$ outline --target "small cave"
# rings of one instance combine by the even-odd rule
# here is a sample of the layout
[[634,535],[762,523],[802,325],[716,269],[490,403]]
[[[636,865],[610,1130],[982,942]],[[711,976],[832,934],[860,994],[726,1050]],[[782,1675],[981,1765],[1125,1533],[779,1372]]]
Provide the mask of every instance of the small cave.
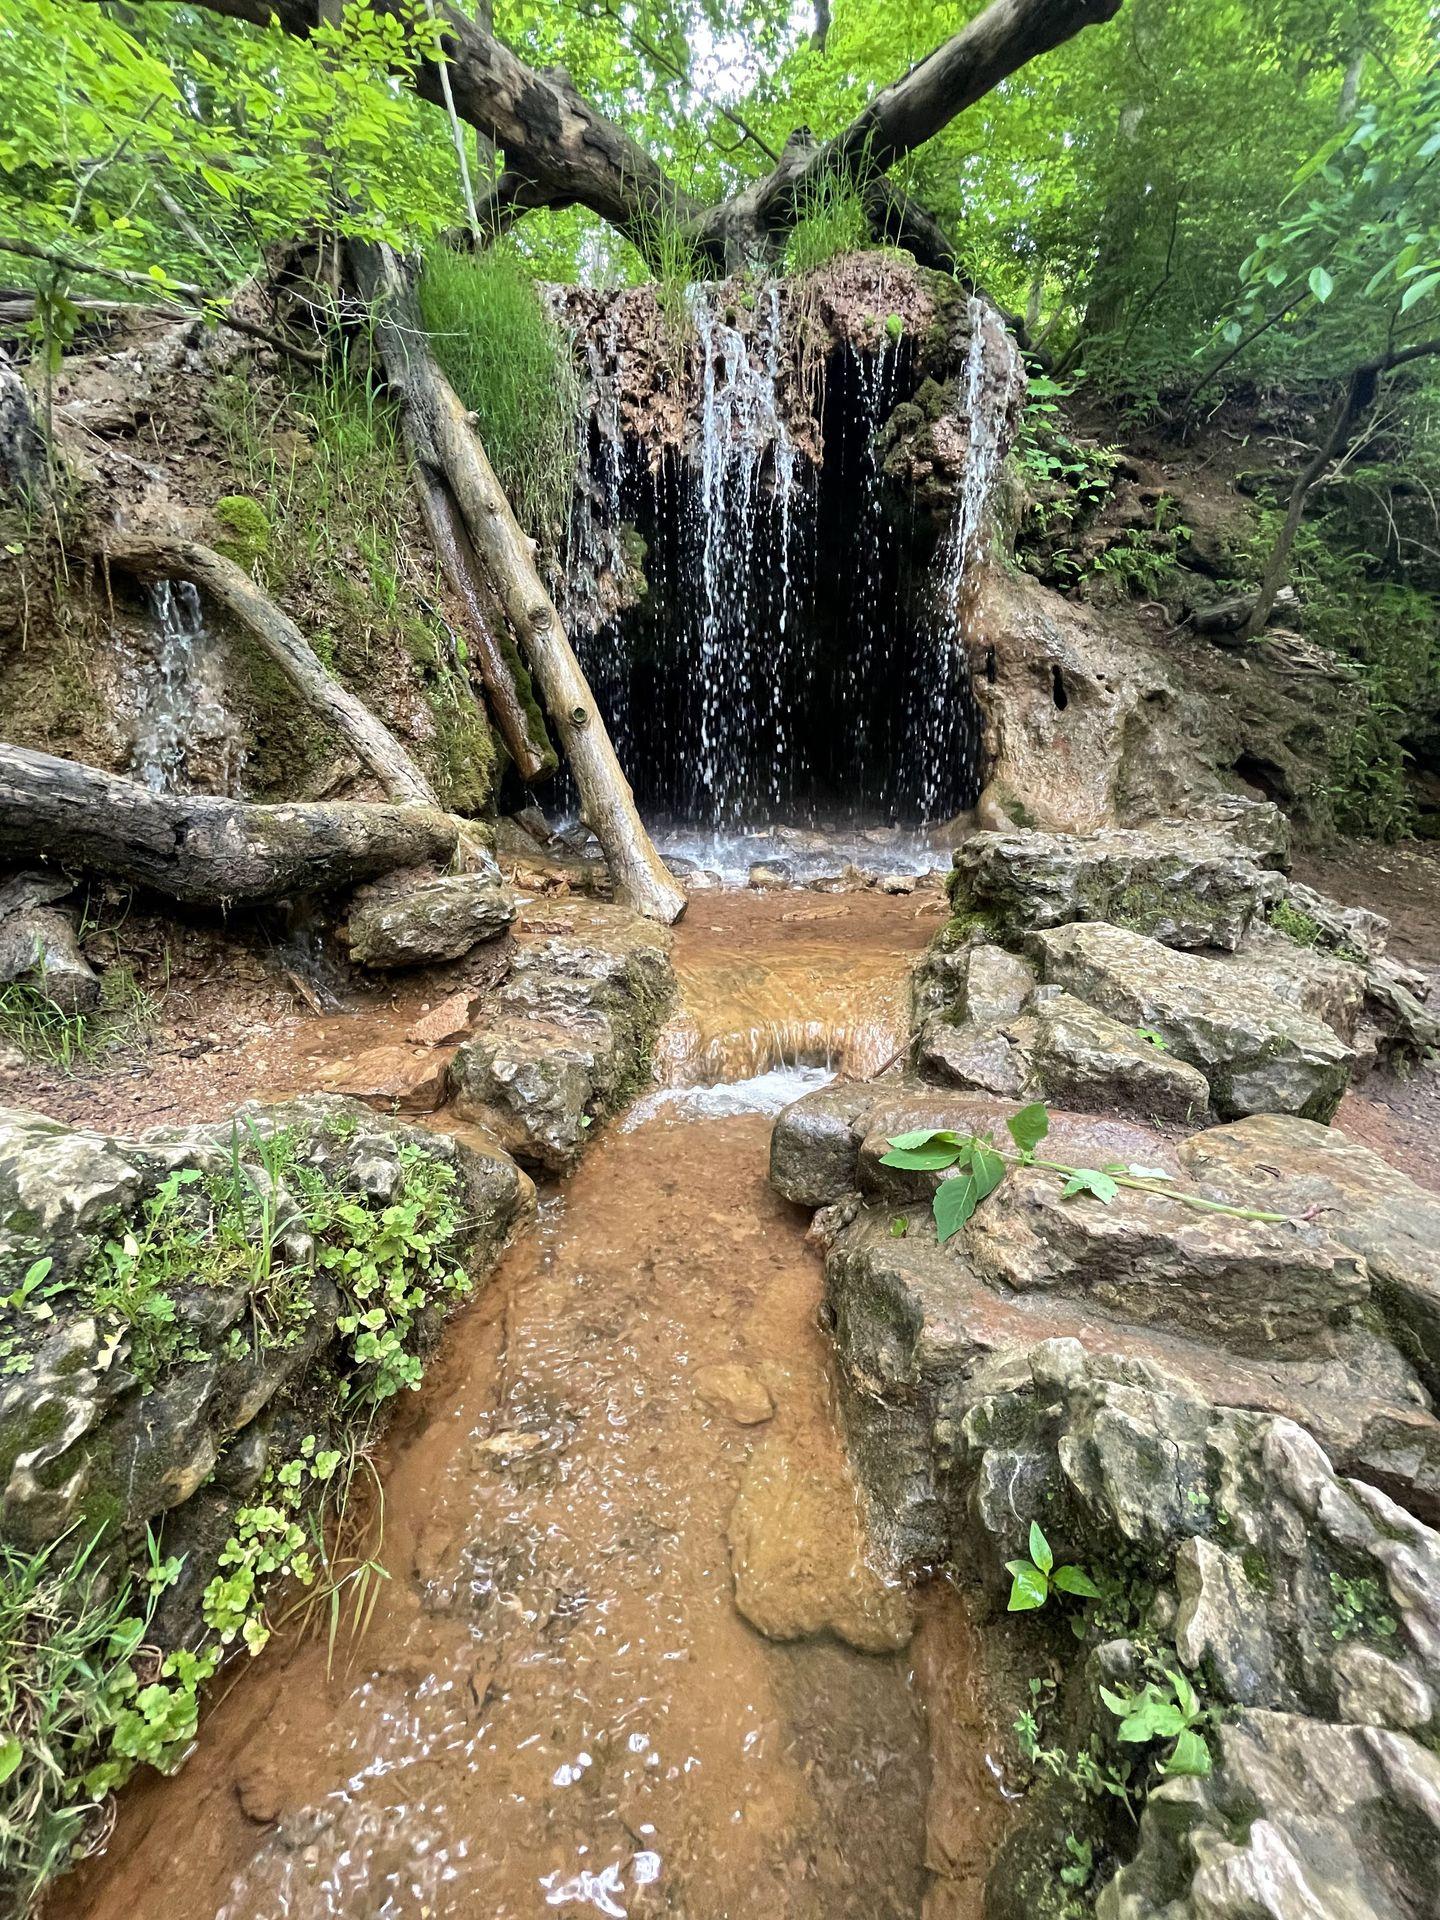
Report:
[[765,394],[746,396],[753,417],[736,408],[703,412],[695,444],[652,450],[627,436],[618,458],[591,420],[589,471],[609,475],[605,537],[631,575],[625,603],[588,631],[575,622],[580,655],[642,812],[652,822],[733,831],[768,825],[920,824],[943,821],[974,805],[981,788],[981,722],[959,621],[938,590],[937,517],[887,480],[876,441],[882,425],[917,385],[914,350],[906,338],[867,352],[836,344],[825,365],[818,465],[767,409]]

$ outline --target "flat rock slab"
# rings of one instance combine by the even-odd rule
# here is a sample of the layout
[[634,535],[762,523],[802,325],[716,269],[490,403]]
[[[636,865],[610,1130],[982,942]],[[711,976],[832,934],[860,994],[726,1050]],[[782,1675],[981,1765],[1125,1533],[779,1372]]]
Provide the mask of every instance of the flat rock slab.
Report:
[[354,964],[374,969],[394,969],[435,965],[458,959],[481,942],[497,938],[512,924],[516,911],[514,896],[502,882],[488,875],[415,876],[403,873],[356,893],[348,913],[347,936],[349,955]]
[[1256,1116],[1197,1136],[1180,1150],[1179,1158],[1189,1179],[1215,1197],[1314,1217],[1333,1236],[1366,1259],[1380,1306],[1416,1354],[1432,1391],[1440,1392],[1440,1198],[1340,1131],[1290,1117]]
[[1001,942],[1012,944],[1029,932],[1079,921],[1106,921],[1149,935],[1174,948],[1236,948],[1253,919],[1284,884],[1221,831],[1193,826],[1163,826],[1142,830],[1106,830],[1083,836],[1026,831],[981,833],[967,840],[954,854],[951,890],[956,917],[970,917]]
[[914,1624],[904,1586],[884,1578],[872,1565],[860,1523],[856,1495],[832,1458],[813,1459],[800,1440],[773,1433],[760,1442],[750,1457],[730,1518],[728,1532],[736,1606],[758,1631],[775,1640],[794,1640],[828,1632],[863,1651],[881,1653],[899,1650],[907,1644]]
[[1041,989],[1024,1011],[991,1025],[955,1024],[943,1018],[931,1018],[920,1031],[915,1048],[919,1073],[940,1084],[1025,1101],[1041,1099],[1075,1111],[1127,1110],[1156,1122],[1192,1124],[1209,1113],[1209,1086],[1203,1074],[1172,1054],[1158,1036],[1152,1037],[1055,988]]
[[447,1097],[449,1068],[455,1049],[385,1041],[338,1060],[326,1062],[315,1070],[314,1083],[322,1091],[359,1099],[378,1110],[412,1114],[433,1113]]
[[1290,1113],[1321,1120],[1330,1118],[1346,1087],[1356,1057],[1353,1049],[1316,1015],[1306,1011],[1263,969],[1248,969],[1243,956],[1209,956],[1176,951],[1151,938],[1103,923],[1086,923],[1035,933],[1028,944],[1043,978],[1132,1027],[1156,1031],[1175,1055],[1204,1073],[1216,1112],[1226,1119],[1261,1112]]

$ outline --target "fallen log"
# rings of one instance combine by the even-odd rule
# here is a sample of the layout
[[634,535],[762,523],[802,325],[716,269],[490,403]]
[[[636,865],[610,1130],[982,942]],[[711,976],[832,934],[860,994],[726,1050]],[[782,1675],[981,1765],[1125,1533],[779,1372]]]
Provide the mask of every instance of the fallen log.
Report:
[[355,803],[252,804],[225,797],[154,794],[140,784],[80,763],[0,743],[0,858],[49,861],[72,872],[106,875],[186,902],[218,905],[332,891],[406,867],[448,863],[457,845],[457,824],[440,810],[419,805]]
[[352,241],[349,250],[355,281],[374,321],[376,343],[388,380],[414,427],[417,444],[430,448],[472,543],[488,569],[547,708],[579,789],[582,817],[601,843],[617,898],[645,916],[670,924],[683,914],[687,896],[665,868],[647,834],[590,689],[533,561],[534,544],[519,526],[465,409],[435,362],[412,289],[390,248]]
[[284,673],[304,701],[334,727],[381,782],[392,801],[438,808],[438,800],[424,773],[393,733],[333,676],[291,619],[265,595],[246,571],[210,547],[177,534],[139,535],[113,533],[106,535],[105,558],[110,565],[148,582],[172,577],[190,581],[229,614]]

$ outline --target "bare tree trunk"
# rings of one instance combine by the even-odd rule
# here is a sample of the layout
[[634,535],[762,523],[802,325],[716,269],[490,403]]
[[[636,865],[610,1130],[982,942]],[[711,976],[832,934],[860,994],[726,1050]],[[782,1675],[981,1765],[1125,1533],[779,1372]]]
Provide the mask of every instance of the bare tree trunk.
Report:
[[105,555],[110,564],[147,581],[165,578],[187,579],[225,609],[281,669],[304,701],[333,726],[377,777],[392,800],[437,808],[439,803],[426,776],[392,732],[337,681],[288,617],[264,594],[247,572],[213,549],[179,535],[137,536],[110,534]]
[[328,891],[400,869],[449,861],[457,845],[456,822],[434,808],[363,803],[255,805],[219,796],[152,795],[143,785],[73,761],[0,744],[0,859],[51,860],[68,871],[105,874],[189,902],[216,904]]
[[644,915],[670,924],[683,913],[687,898],[651,844],[588,685],[533,561],[534,543],[521,530],[465,410],[433,359],[412,292],[390,249],[356,242],[350,252],[357,283],[375,321],[376,343],[389,380],[414,421],[418,442],[432,449],[471,540],[489,570],[546,705],[579,789],[583,816],[604,851],[617,897]]
[[[477,666],[491,715],[520,778],[530,785],[551,776],[559,763],[535,710],[526,704],[504,652],[492,630],[480,587],[480,565],[473,543],[450,490],[440,450],[429,428],[428,418],[408,405],[401,412],[405,442],[416,470],[420,503],[435,553],[450,586],[465,610],[465,639]],[[358,275],[362,264],[352,259],[352,270]]]

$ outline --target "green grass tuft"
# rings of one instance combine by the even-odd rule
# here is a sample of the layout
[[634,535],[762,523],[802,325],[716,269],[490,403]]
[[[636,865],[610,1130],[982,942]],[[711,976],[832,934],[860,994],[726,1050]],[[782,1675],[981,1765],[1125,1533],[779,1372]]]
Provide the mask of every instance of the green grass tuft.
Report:
[[427,256],[419,291],[422,310],[440,364],[464,404],[475,413],[480,438],[525,532],[555,552],[564,534],[575,467],[581,388],[565,338],[544,309],[530,273],[514,251],[500,246],[481,254],[463,254],[437,248]]
[[788,237],[783,258],[783,273],[788,277],[801,275],[819,268],[842,255],[863,250],[872,245],[869,220],[861,195],[847,182],[825,174],[800,200],[800,216]]

